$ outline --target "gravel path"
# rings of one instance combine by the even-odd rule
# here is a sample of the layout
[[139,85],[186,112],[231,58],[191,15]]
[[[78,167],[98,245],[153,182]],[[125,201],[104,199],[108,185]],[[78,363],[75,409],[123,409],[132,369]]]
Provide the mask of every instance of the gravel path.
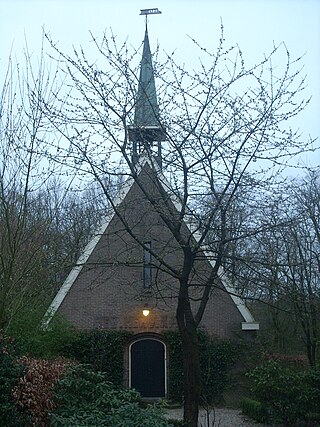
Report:
[[[273,426],[265,424],[257,423],[249,419],[242,414],[240,410],[233,409],[219,408],[215,408],[215,410],[211,412],[210,417],[211,427],[276,427],[281,427],[279,426]],[[170,409],[166,410],[167,418],[172,419],[183,419],[183,411],[181,407],[176,409]],[[207,427],[206,418],[206,413],[201,409],[199,419],[199,427]],[[215,420],[214,424],[211,423]]]

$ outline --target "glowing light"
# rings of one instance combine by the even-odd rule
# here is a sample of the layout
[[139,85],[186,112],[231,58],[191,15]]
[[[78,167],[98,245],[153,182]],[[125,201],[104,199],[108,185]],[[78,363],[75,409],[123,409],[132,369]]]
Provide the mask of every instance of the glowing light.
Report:
[[144,314],[142,315],[146,317],[150,314],[150,310],[148,309],[143,309],[142,313]]

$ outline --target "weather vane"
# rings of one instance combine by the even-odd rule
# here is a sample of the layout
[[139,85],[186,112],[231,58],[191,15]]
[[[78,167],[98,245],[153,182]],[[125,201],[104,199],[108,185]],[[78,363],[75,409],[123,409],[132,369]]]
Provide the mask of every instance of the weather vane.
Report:
[[159,8],[153,8],[151,9],[141,9],[140,11],[140,15],[145,15],[146,19],[146,26],[147,24],[148,15],[159,14],[163,13],[157,9]]

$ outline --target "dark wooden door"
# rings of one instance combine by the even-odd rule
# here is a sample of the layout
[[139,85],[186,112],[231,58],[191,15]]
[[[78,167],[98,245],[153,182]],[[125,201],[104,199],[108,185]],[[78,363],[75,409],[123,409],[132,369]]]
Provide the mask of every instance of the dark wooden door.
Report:
[[165,397],[165,351],[164,344],[159,341],[151,339],[144,339],[136,342],[131,346],[131,387],[140,392],[143,397]]

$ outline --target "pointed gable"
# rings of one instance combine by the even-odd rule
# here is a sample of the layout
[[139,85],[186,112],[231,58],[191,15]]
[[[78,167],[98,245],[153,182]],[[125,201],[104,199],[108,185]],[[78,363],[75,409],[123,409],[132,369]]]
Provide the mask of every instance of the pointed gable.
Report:
[[[109,215],[86,248],[59,291],[48,310],[45,322],[47,325],[56,312],[62,314],[78,328],[83,329],[101,328],[106,329],[123,329],[138,332],[161,332],[168,329],[176,329],[175,311],[177,299],[178,283],[169,272],[166,264],[173,265],[178,269],[182,258],[181,250],[159,215],[133,179],[129,179],[120,192],[116,205],[116,211]],[[237,331],[258,329],[258,325],[243,302],[227,281],[224,273],[220,269],[220,279],[215,285],[200,326],[213,335],[226,337]],[[194,286],[194,300],[201,292],[201,282],[205,281],[212,267],[212,257],[210,253],[203,251],[204,256],[196,264],[193,276]],[[145,289],[143,274],[143,248],[140,243],[151,242],[155,252],[159,254],[159,260],[153,260],[152,286]],[[154,193],[154,201],[158,197],[151,178],[155,167],[145,159],[138,174],[139,180]],[[162,190],[166,192],[174,207],[179,211],[179,201],[175,199],[164,176],[158,171]],[[147,319],[140,315],[145,304],[152,308],[152,317]],[[186,232],[193,234],[193,238],[197,239],[197,233],[185,223]]]

